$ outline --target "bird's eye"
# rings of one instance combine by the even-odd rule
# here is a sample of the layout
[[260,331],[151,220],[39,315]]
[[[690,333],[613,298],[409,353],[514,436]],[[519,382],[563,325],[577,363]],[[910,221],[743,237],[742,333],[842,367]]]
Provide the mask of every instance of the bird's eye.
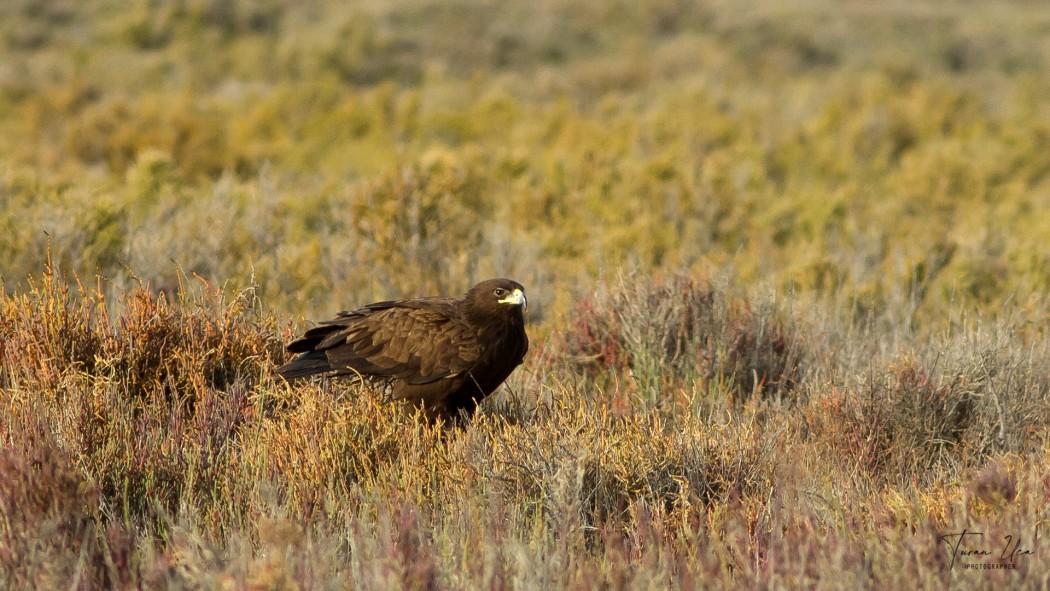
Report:
[[507,295],[507,291],[505,289],[501,288],[496,288],[493,293],[496,297],[501,298],[505,297]]

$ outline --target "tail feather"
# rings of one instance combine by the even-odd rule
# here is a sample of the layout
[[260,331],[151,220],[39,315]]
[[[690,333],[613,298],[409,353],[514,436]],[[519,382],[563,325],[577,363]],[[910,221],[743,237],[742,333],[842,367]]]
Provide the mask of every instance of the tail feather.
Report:
[[308,351],[278,368],[277,373],[289,381],[331,371],[333,370],[324,351]]

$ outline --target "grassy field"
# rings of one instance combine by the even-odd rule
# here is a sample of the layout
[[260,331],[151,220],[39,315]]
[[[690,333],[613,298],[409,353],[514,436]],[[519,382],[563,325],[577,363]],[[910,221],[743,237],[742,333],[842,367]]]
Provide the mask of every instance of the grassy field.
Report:
[[[0,589],[665,589],[1050,588],[1050,333],[1050,6],[1023,0],[977,3],[949,0],[871,3],[823,0],[495,1],[8,0],[0,12]],[[525,364],[464,429],[444,429],[335,381],[288,386],[273,374],[286,342],[313,321],[380,298],[461,293],[478,279],[512,276],[528,288],[531,350]]]

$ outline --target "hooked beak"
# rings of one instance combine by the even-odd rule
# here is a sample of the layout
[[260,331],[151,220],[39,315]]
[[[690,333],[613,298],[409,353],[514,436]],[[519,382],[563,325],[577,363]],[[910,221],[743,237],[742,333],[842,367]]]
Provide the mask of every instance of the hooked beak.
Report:
[[512,293],[503,299],[498,300],[499,303],[518,305],[522,306],[523,309],[527,309],[527,299],[522,290],[520,289],[514,289]]

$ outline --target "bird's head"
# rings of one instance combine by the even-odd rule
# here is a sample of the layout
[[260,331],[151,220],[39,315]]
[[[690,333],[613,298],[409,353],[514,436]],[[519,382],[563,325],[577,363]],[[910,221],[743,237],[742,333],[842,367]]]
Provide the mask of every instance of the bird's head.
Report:
[[519,283],[513,280],[500,278],[484,281],[474,286],[467,294],[465,299],[471,303],[474,308],[492,314],[504,315],[508,313],[523,313],[527,306],[527,299],[524,292],[524,287]]

